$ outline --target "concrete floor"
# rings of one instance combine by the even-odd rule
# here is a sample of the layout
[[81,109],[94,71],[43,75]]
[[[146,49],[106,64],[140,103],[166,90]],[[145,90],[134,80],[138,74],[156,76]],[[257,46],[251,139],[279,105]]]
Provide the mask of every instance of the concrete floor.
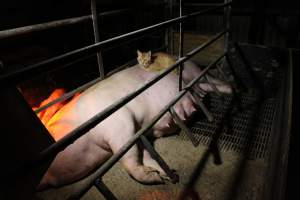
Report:
[[[265,167],[265,163],[263,159],[251,160],[244,159],[242,155],[231,151],[221,152],[220,153],[222,163],[219,165],[214,164],[212,153],[208,157],[207,162],[204,161],[207,148],[203,146],[193,147],[190,141],[186,140],[181,134],[179,135],[158,139],[155,143],[155,148],[165,160],[174,171],[175,169],[181,180],[177,184],[167,183],[163,185],[143,185],[130,178],[123,168],[118,164],[113,167],[103,178],[103,182],[108,186],[118,199],[123,200],[177,199],[180,192],[194,170],[198,163],[205,163],[203,169],[198,170],[197,180],[194,186],[194,189],[198,197],[196,198],[190,198],[186,197],[185,199],[196,199],[207,200],[224,199],[228,200],[239,199],[262,199],[262,195]],[[73,193],[79,189],[81,184],[86,180],[82,180],[81,182],[58,189],[53,189],[39,193],[37,196],[44,200],[52,200],[67,199]],[[94,186],[84,195],[83,200],[88,200],[105,199]]]

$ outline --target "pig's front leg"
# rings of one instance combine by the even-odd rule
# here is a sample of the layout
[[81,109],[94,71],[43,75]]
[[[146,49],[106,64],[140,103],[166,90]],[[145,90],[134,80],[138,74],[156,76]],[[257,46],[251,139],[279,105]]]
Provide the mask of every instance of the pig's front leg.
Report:
[[[150,166],[145,166],[142,162],[139,149],[136,143],[120,160],[125,169],[133,178],[139,182],[144,184],[148,184],[163,183],[163,179],[160,174],[158,169],[154,168]],[[135,122],[134,118],[129,111],[119,114],[118,120],[114,119],[115,122],[118,122],[118,124],[114,126],[112,134],[109,135],[113,137],[111,137],[108,142],[113,152],[113,153],[117,153],[126,142],[134,135],[136,131]]]

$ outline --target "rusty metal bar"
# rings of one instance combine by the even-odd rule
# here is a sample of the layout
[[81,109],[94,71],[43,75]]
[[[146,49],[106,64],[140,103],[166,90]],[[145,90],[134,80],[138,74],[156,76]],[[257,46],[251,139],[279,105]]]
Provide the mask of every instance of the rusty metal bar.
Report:
[[69,62],[75,59],[79,56],[87,55],[93,53],[101,48],[102,48],[115,42],[120,42],[125,39],[127,39],[131,37],[135,37],[139,34],[149,32],[180,22],[190,18],[205,14],[213,11],[227,6],[232,3],[226,3],[228,4],[223,4],[217,7],[211,8],[201,11],[179,17],[169,20],[144,28],[131,32],[109,39],[95,44],[78,49],[49,59],[36,64],[31,65],[23,69],[17,70],[8,74],[0,75],[0,85],[3,86],[13,82],[14,83],[20,82],[21,80],[28,79],[30,76],[42,73],[49,70],[53,70],[53,65],[59,65],[60,63],[68,61]]
[[179,179],[178,175],[173,172],[169,167],[167,164],[156,151],[148,140],[143,134],[142,136],[141,134],[140,139],[144,146],[147,151],[148,151],[152,158],[154,158],[160,166],[164,171],[169,178],[170,178],[172,183],[176,183],[180,180]]
[[[88,188],[92,187],[95,179],[103,176],[115,163],[119,161],[124,154],[136,143],[141,136],[149,131],[159,120],[165,113],[169,111],[170,107],[171,107],[190,90],[192,89],[193,85],[197,83],[207,72],[210,68],[214,66],[217,62],[225,56],[225,54],[221,54],[215,61],[211,63],[203,70],[199,76],[192,81],[181,91],[155,116],[147,125],[142,128],[132,137],[128,140],[126,144],[122,146],[118,152],[117,152],[111,157],[102,165],[91,175],[92,177],[89,182],[85,182],[84,185],[81,185],[82,190],[72,196],[72,199],[79,199],[88,189]],[[167,70],[170,72],[177,66],[175,65],[171,65],[174,67],[169,67]]]
[[[3,39],[32,33],[46,30],[65,26],[72,25],[85,22],[91,19],[92,19],[92,15],[86,15],[84,16],[71,18],[43,23],[32,25],[16,28],[5,30],[0,31],[0,40]],[[98,17],[107,16],[118,14],[123,12],[127,12],[131,9],[120,9],[118,10],[111,11],[100,13],[102,14],[98,14]]]
[[[99,43],[100,42],[99,27],[97,13],[97,7],[96,2],[95,0],[91,0],[91,11],[92,15],[93,29],[94,33],[95,43]],[[104,78],[105,74],[103,64],[103,60],[101,51],[99,50],[96,54],[97,58],[97,62],[99,71],[99,76],[100,78]]]

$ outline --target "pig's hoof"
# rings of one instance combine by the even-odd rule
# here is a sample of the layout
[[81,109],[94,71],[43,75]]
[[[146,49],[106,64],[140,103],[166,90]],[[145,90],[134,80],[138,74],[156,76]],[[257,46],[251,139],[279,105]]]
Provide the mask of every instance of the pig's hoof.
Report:
[[164,181],[164,182],[168,182],[175,183],[179,182],[179,178],[178,173],[177,175],[175,170],[172,170],[172,177],[167,176],[165,173],[160,173],[160,175]]
[[132,174],[135,179],[139,182],[145,184],[163,184],[164,182],[164,180],[162,176],[158,170],[154,168],[146,166],[140,166],[139,169],[134,172],[136,174]]

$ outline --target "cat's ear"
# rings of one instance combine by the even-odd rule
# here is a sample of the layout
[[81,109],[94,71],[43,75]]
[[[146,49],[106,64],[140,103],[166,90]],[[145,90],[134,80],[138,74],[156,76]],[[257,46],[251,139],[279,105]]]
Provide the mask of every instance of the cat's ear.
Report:
[[138,50],[137,51],[137,55],[140,56],[143,54]]
[[149,56],[150,58],[151,56],[151,51],[148,51],[147,53]]

